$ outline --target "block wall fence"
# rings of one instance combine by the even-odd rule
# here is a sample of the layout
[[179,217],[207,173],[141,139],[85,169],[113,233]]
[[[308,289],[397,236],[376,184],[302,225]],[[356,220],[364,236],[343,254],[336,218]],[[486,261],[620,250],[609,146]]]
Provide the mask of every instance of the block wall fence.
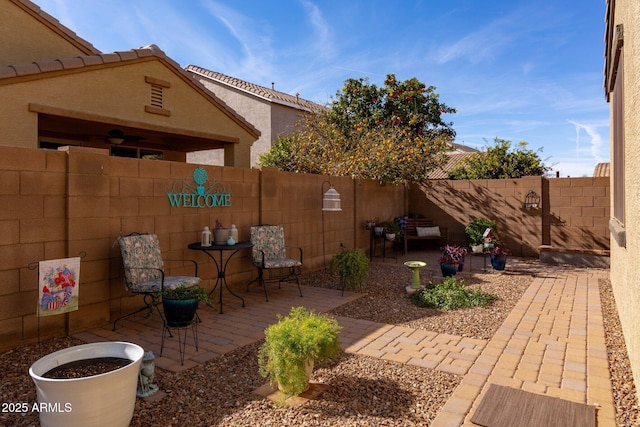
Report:
[[[239,240],[249,240],[249,226],[260,224],[283,224],[288,245],[303,247],[305,272],[319,269],[343,246],[369,249],[369,235],[362,225],[365,220],[375,218],[383,220],[417,211],[448,228],[451,243],[464,243],[464,224],[477,215],[492,218],[499,217],[499,223],[509,245],[517,254],[536,257],[539,244],[574,245],[581,248],[608,248],[608,203],[608,180],[526,178],[522,180],[492,181],[441,181],[425,186],[381,185],[375,181],[307,174],[284,173],[272,168],[255,169],[195,165],[186,163],[109,157],[107,150],[69,146],[61,151],[0,147],[0,286],[0,352],[36,340],[75,333],[108,323],[119,315],[141,306],[141,298],[129,296],[124,288],[117,236],[134,232],[145,232],[158,234],[164,259],[195,259],[199,265],[199,274],[208,290],[215,284],[215,266],[204,254],[186,249],[189,243],[199,241],[202,228],[206,225],[213,227],[217,219],[227,227],[234,223],[239,230]],[[61,315],[37,317],[38,269],[28,267],[39,261],[78,256],[83,253],[80,271],[79,310]],[[199,166],[206,170],[209,185],[215,180],[231,192],[231,206],[199,208],[172,206],[166,194],[193,179],[193,171]],[[248,258],[248,251],[242,251],[232,259],[227,270],[227,281],[240,292],[256,273]],[[342,211],[321,213],[322,196],[330,184],[341,194]],[[543,200],[541,209],[535,212],[524,212],[518,202],[530,188],[539,189]],[[190,263],[167,262],[170,274],[191,274]]]

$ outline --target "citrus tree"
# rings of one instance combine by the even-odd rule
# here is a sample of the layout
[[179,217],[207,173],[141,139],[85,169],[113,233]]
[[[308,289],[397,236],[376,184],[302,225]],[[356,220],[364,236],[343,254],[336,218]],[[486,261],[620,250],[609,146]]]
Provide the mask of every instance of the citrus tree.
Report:
[[450,172],[449,179],[494,179],[517,178],[525,176],[538,176],[543,175],[551,169],[552,167],[546,166],[536,151],[527,148],[527,143],[523,141],[519,142],[516,149],[511,149],[511,141],[498,138],[494,138],[494,145],[486,148],[486,151],[476,153],[464,159],[462,165],[458,168]]
[[386,79],[384,88],[369,83],[367,79],[349,79],[326,111],[305,116],[296,126],[296,130],[287,136],[280,138],[270,151],[261,156],[260,163],[266,166],[274,166],[286,171],[315,173],[373,179],[392,183],[424,181],[432,170],[446,163],[446,155],[455,134],[451,123],[444,122],[442,115],[456,111],[440,102],[434,87],[428,87],[414,78],[400,83],[392,73]]

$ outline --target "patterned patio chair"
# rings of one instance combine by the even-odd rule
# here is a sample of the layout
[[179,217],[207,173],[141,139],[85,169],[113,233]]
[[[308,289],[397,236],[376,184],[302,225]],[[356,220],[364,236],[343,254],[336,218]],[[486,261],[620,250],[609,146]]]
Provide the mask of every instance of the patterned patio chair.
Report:
[[[253,244],[251,258],[258,271],[258,277],[251,281],[247,286],[247,292],[251,283],[258,282],[263,288],[266,300],[269,301],[267,290],[265,284],[268,281],[278,281],[279,287],[282,282],[296,282],[301,298],[302,294],[297,274],[301,270],[303,257],[302,249],[298,247],[293,248],[299,255],[297,259],[287,257],[283,226],[265,225],[261,226],[252,226],[250,229],[250,239]],[[269,274],[265,278],[265,272]]]
[[154,305],[161,315],[157,302],[158,294],[165,289],[172,289],[182,286],[190,287],[198,284],[202,281],[198,276],[198,264],[192,260],[183,260],[194,264],[195,276],[166,276],[158,238],[156,234],[139,234],[135,233],[127,236],[119,236],[118,241],[121,251],[126,289],[131,293],[143,295],[145,305],[134,312],[124,315],[115,320],[113,324],[113,330],[116,331],[116,324],[119,320],[145,310],[152,310]]

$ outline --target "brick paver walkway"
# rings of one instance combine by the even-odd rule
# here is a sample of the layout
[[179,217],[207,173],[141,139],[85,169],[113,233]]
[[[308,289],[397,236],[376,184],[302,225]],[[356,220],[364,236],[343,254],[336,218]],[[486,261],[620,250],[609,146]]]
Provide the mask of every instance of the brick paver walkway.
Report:
[[[345,351],[462,375],[462,381],[434,421],[433,426],[474,426],[469,420],[491,383],[598,406],[598,426],[615,425],[615,412],[612,395],[599,294],[598,280],[609,276],[606,270],[545,267],[538,274],[496,334],[489,340],[481,340],[344,317],[337,318],[343,329],[340,340]],[[304,298],[300,298],[295,287],[284,285],[281,289],[270,292],[270,302],[265,302],[262,293],[256,289],[245,295],[246,307],[242,308],[235,298],[225,297],[224,314],[219,314],[217,309],[203,309],[199,311],[202,321],[198,327],[199,351],[195,350],[190,336],[187,344],[184,365],[180,365],[176,338],[166,341],[163,356],[159,357],[161,332],[156,315],[148,319],[138,317],[122,320],[115,332],[106,327],[74,335],[84,341],[123,340],[136,343],[155,353],[157,366],[174,371],[181,371],[263,338],[265,327],[277,320],[276,314],[286,315],[292,306],[302,305],[320,311],[326,311],[359,297],[358,295],[320,288],[303,287]]]

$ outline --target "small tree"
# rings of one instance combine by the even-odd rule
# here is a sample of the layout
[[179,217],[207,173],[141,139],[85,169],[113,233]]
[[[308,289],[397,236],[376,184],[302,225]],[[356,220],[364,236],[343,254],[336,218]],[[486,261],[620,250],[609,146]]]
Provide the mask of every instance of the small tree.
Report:
[[466,158],[463,162],[462,166],[450,172],[449,179],[494,179],[517,178],[525,176],[538,176],[543,175],[552,168],[546,166],[535,151],[527,148],[527,142],[519,142],[517,150],[511,150],[511,141],[497,138],[495,138],[493,147],[487,147],[486,152],[480,152]]
[[364,79],[348,79],[329,110],[305,116],[297,125],[293,133],[279,140],[270,151],[260,157],[260,164],[292,172],[318,173],[358,178],[373,179],[388,183],[419,182],[425,181],[432,170],[445,164],[447,160],[446,152],[451,150],[451,142],[455,133],[450,124],[443,121],[442,114],[456,111],[440,102],[433,86],[427,87],[415,78],[399,83],[391,73],[385,81],[385,87],[379,88]]

